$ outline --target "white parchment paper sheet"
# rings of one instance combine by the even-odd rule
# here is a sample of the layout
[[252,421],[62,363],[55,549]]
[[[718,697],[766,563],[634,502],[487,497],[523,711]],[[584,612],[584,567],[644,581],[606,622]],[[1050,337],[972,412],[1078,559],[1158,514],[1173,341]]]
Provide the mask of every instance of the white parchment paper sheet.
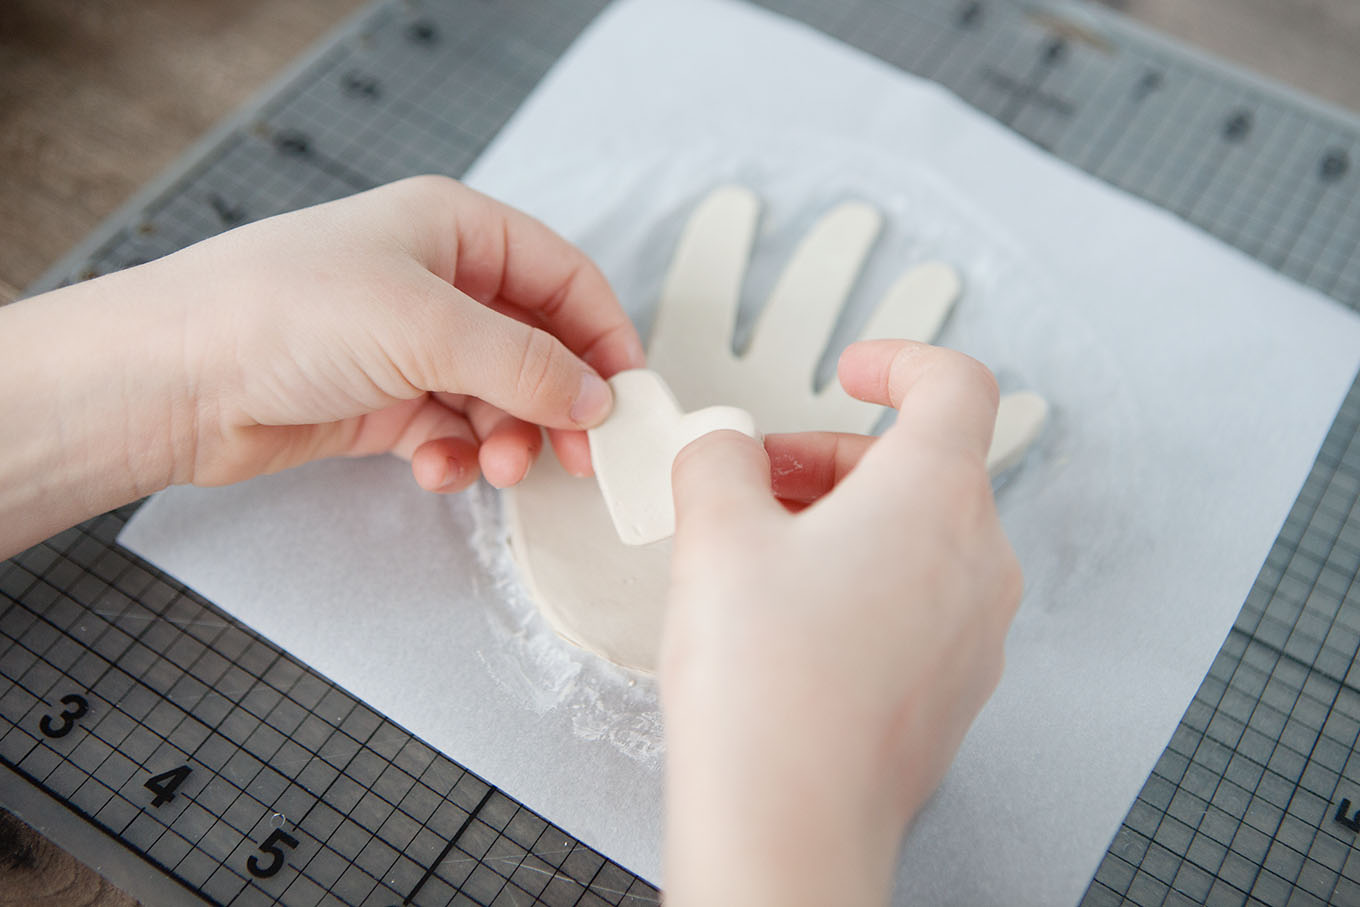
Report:
[[[881,204],[892,223],[863,292],[870,294],[908,261],[937,255],[958,263],[969,286],[943,340],[984,358],[1010,385],[1035,387],[1055,404],[1054,425],[999,499],[1028,576],[1028,593],[1009,641],[1007,675],[905,846],[896,899],[914,904],[1075,903],[1230,627],[1358,367],[1360,325],[1353,315],[1159,212],[1051,159],[942,92],[799,25],[743,6],[708,0],[625,0],[592,25],[522,108],[469,176],[473,184],[537,214],[598,258],[643,328],[683,213],[710,187],[734,178],[755,186],[771,203],[751,283],[768,287],[779,260],[816,212],[848,195]],[[659,882],[662,763],[653,686],[584,657],[547,635],[507,570],[491,493],[451,500],[419,493],[401,462],[381,460],[325,463],[221,490],[170,489],[142,508],[120,540],[451,756],[632,870]]]

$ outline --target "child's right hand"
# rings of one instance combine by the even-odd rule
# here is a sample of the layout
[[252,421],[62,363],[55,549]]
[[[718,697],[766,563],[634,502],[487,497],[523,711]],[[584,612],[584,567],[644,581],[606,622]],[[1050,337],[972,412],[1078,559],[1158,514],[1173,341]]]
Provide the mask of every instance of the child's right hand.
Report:
[[[1005,635],[1020,598],[1022,574],[996,514],[985,463],[997,406],[997,384],[985,367],[960,354],[907,341],[872,341],[851,346],[840,361],[840,381],[854,397],[899,408],[898,421],[879,439],[839,435],[778,436],[766,440],[777,466],[772,490],[770,458],[760,444],[735,432],[715,432],[686,447],[673,467],[677,517],[672,587],[659,672],[668,737],[668,862],[669,904],[885,904],[903,827],[937,786],[971,722],[1000,679]],[[814,503],[794,515],[775,498]]]
[[643,364],[641,341],[600,272],[580,251],[535,220],[446,178],[418,177],[241,227],[152,262],[0,309],[0,406],[15,441],[0,448],[0,515],[24,513],[0,530],[0,554],[15,551],[80,520],[173,484],[222,485],[325,457],[393,452],[410,460],[417,482],[431,491],[463,489],[481,474],[500,487],[520,481],[537,453],[544,425],[565,468],[582,475],[591,469],[584,431],[606,418],[613,398],[602,377]]

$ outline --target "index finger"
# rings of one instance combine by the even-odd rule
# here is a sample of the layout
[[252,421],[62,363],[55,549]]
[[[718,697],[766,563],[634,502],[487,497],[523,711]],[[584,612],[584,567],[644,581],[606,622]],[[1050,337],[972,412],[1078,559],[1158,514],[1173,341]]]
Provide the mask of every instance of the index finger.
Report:
[[892,406],[900,410],[897,422],[883,437],[905,436],[986,458],[996,422],[999,393],[995,377],[983,364],[961,353],[912,341],[898,340],[874,340],[852,344],[842,355],[838,370],[841,383],[848,393],[862,400]]
[[446,206],[452,217],[453,256],[448,256],[448,232],[437,238],[429,260],[432,270],[466,294],[483,303],[504,302],[533,315],[564,344],[604,376],[645,364],[642,345],[636,330],[598,267],[580,250],[534,218],[452,180],[443,180],[446,191],[454,196]]

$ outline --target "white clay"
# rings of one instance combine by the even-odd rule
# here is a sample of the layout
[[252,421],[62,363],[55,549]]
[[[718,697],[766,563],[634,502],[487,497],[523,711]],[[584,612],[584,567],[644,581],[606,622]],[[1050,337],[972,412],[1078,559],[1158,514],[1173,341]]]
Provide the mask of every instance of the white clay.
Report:
[[815,367],[834,328],[838,316],[882,227],[882,217],[876,209],[857,201],[839,205],[817,222],[796,248],[760,313],[760,317],[742,366],[752,371],[777,372],[789,361]]
[[652,371],[639,369],[622,372],[608,379],[614,393],[614,407],[607,421],[588,432],[595,478],[619,539],[629,546],[644,545],[672,536],[676,528],[671,482],[671,467],[680,449],[704,434],[721,429],[736,430],[756,438],[755,424],[749,413],[733,407],[716,406],[685,414],[660,376]]
[[[745,187],[723,187],[708,195],[686,224],[662,291],[649,348],[649,367],[665,379],[682,411],[727,404],[748,412],[764,432],[822,430],[867,433],[875,426],[884,408],[852,399],[833,381],[819,393],[813,389],[813,374],[849,289],[880,228],[879,214],[861,202],[847,202],[829,211],[798,246],[757,322],[748,356],[734,355],[731,342],[746,266],[759,221],[759,200]],[[670,541],[625,546],[595,481],[571,477],[547,450],[525,480],[505,495],[513,552],[540,611],[563,637],[621,665],[651,672],[656,664],[669,577]],[[861,336],[933,341],[962,290],[957,272],[945,263],[929,262],[913,266],[889,289]],[[1003,397],[988,465],[993,475],[1015,464],[1042,428],[1048,407],[1040,397],[1024,392]],[[631,494],[618,493],[615,506]]]
[[595,480],[569,475],[546,447],[525,479],[505,496],[506,516],[513,556],[522,570],[530,596],[552,627],[567,640],[625,667],[651,671],[656,664],[669,576],[671,540],[644,546],[627,546],[618,538]]
[[1043,398],[1033,392],[1021,391],[1002,396],[998,409],[993,437],[987,459],[987,465],[990,475],[995,476],[1017,464],[1040,433],[1046,422],[1049,405]]

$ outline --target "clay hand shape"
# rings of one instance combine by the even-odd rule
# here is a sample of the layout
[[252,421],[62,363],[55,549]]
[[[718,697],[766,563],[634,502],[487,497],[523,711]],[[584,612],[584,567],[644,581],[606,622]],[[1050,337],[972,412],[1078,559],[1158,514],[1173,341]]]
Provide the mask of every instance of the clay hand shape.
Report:
[[[741,356],[731,351],[736,314],[759,219],[759,201],[742,187],[723,187],[701,202],[685,227],[662,291],[649,349],[649,366],[666,380],[684,412],[722,404],[749,411],[762,433],[817,430],[868,433],[884,409],[853,399],[833,382],[817,392],[812,377],[836,320],[881,228],[881,215],[869,205],[851,201],[835,207],[816,224],[793,253],[759,317],[749,349]],[[540,610],[561,635],[619,664],[650,671],[655,667],[668,586],[670,543],[631,547],[620,541],[595,480],[574,478],[546,455],[523,482],[506,493],[507,520],[515,556]],[[942,262],[913,266],[885,293],[862,335],[932,341],[962,290],[956,271]],[[993,473],[1018,459],[1042,425],[1047,407],[1037,395],[1022,393],[1003,396],[988,464]]]
[[[794,251],[759,316],[749,348],[741,355],[733,353],[731,341],[742,287],[759,220],[760,203],[753,193],[743,187],[723,187],[710,194],[696,209],[681,238],[662,295],[648,353],[649,367],[664,376],[686,409],[721,403],[749,410],[763,433],[817,430],[867,433],[875,426],[884,408],[850,398],[834,381],[814,392],[813,374],[838,317],[882,227],[882,216],[872,206],[855,200],[839,204],[820,219]],[[937,261],[912,266],[888,289],[860,335],[865,339],[891,338],[933,342],[962,291],[959,276],[953,267]],[[993,476],[1015,463],[1036,437],[1048,413],[1044,400],[1031,392],[1004,395],[987,464]]]

